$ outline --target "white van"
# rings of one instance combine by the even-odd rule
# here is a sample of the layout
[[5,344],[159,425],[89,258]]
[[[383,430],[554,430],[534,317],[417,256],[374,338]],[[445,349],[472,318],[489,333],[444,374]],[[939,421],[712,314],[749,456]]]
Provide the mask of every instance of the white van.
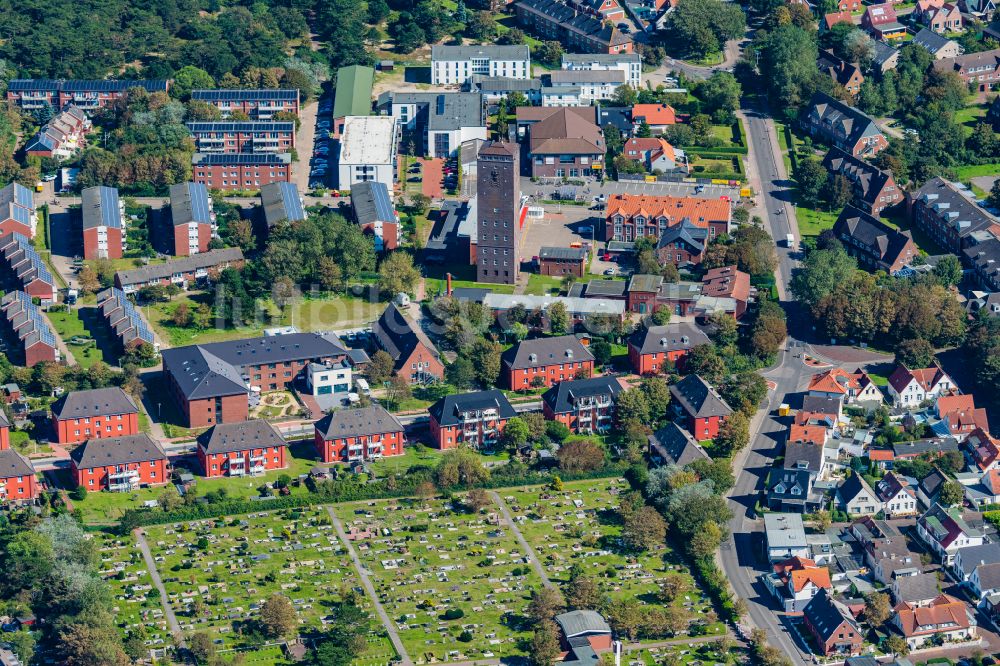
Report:
[[354,384],[355,382],[355,387],[358,392],[366,396],[371,397],[372,393],[368,383],[364,378],[356,378]]

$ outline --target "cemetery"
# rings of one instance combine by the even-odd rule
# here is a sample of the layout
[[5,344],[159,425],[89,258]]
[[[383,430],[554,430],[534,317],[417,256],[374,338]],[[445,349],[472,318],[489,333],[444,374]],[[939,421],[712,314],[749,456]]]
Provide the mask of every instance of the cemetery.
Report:
[[504,524],[496,506],[490,505],[478,511],[446,499],[363,501],[333,507],[371,578],[378,597],[398,629],[405,648],[415,663],[422,663],[496,659],[525,654],[521,640],[531,638],[523,615],[532,591],[541,587],[541,582],[511,531]]

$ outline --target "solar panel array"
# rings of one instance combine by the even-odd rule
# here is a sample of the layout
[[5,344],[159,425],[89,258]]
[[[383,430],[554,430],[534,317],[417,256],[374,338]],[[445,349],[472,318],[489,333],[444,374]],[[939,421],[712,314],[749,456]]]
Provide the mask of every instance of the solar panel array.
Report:
[[306,216],[302,206],[302,201],[295,185],[291,183],[284,182],[278,183],[284,208],[286,212],[286,220],[304,220]]
[[103,226],[110,228],[123,228],[118,189],[104,186],[84,188],[81,193],[82,205],[83,227],[85,229]]
[[13,322],[18,315],[23,315],[27,322],[15,331],[22,342],[32,333],[36,333],[41,341],[52,348],[57,348],[56,339],[47,322],[36,305],[32,301],[30,296],[22,291],[17,291],[7,294],[3,300],[3,309],[5,318],[9,322]]
[[30,239],[18,233],[13,233],[4,239],[3,255],[10,268],[15,269],[16,275],[21,280],[22,285],[26,285],[32,281],[39,280],[55,288],[55,281],[46,264],[38,254]]
[[290,155],[286,153],[246,153],[214,154],[196,153],[192,161],[195,166],[202,165],[208,166],[217,165],[225,166],[254,165],[286,165],[290,163]]
[[[121,289],[112,288],[101,294],[107,296],[97,305],[107,316],[115,311],[114,307],[119,307],[126,322],[124,326],[120,325],[115,327],[116,333],[123,345],[135,339],[139,339],[151,345],[154,345],[154,338],[147,324],[139,312]],[[105,307],[110,301],[115,305],[111,308]]]
[[136,87],[142,87],[151,92],[167,90],[167,80],[64,80],[42,79],[16,79],[9,82],[8,89],[13,92],[30,91],[96,92],[116,92],[123,91]]
[[265,121],[245,121],[243,122],[187,122],[187,126],[192,133],[211,132],[237,132],[241,133],[256,132],[285,132],[290,133],[294,131],[294,123],[286,121],[269,122]]
[[262,100],[266,101],[275,100],[298,100],[299,94],[298,89],[256,89],[252,90],[232,89],[215,89],[211,90],[192,90],[191,99],[206,101],[206,100],[227,101]]
[[188,193],[191,202],[192,220],[201,223],[210,224],[212,221],[209,196],[207,188],[204,184],[194,183],[187,183]]

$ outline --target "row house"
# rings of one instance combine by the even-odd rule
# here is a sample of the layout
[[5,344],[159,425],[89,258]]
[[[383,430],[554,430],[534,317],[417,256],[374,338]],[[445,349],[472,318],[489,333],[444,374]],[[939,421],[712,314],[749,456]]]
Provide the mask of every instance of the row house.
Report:
[[298,116],[300,109],[300,94],[298,89],[266,89],[262,90],[226,89],[216,89],[212,90],[192,90],[191,99],[212,105],[220,110],[224,118],[228,117],[234,112],[239,112],[254,120],[272,120],[277,113],[291,113]]
[[97,307],[100,314],[125,352],[143,344],[147,344],[153,347],[155,352],[159,352],[159,344],[155,339],[150,328],[139,311],[122,290],[112,287],[97,294]]
[[151,93],[169,91],[169,80],[62,80],[40,79],[14,79],[9,82],[7,89],[7,101],[25,110],[51,108],[55,111],[59,111],[71,105],[89,113],[98,109],[103,108],[124,97],[129,90],[135,88],[142,88]]
[[501,384],[511,390],[524,390],[537,387],[550,387],[560,382],[578,378],[587,378],[593,375],[594,367],[594,357],[580,339],[573,335],[565,335],[554,337],[533,339],[521,341],[503,352],[501,356]]
[[902,203],[905,195],[895,182],[892,171],[883,170],[836,147],[832,147],[825,156],[822,165],[829,173],[842,175],[852,184],[852,203],[858,208],[869,214],[877,217],[886,209]]
[[464,46],[448,45],[434,45],[431,51],[431,83],[436,86],[462,85],[475,75],[510,78],[523,80],[531,78],[531,61],[529,47],[525,45],[493,45]]
[[909,230],[901,232],[881,222],[878,218],[847,204],[839,215],[831,231],[841,243],[849,255],[858,260],[859,265],[871,271],[883,271],[892,275],[908,267],[918,254],[918,249]]
[[888,145],[888,141],[876,124],[874,120],[857,109],[823,93],[816,93],[811,100],[801,122],[803,129],[812,136],[828,143],[855,157],[871,157],[876,155]]
[[813,375],[807,388],[809,396],[826,397],[838,399],[849,405],[861,403],[882,403],[883,395],[867,373],[860,369],[852,373],[840,368],[835,368]]
[[337,410],[326,415],[315,424],[315,447],[320,460],[325,463],[340,462],[344,463],[367,462],[390,456],[403,455],[405,442],[404,429],[400,422],[380,405],[373,405],[365,408]]
[[83,111],[75,106],[69,106],[54,117],[35,134],[26,144],[24,149],[25,155],[63,160],[68,158],[84,146],[84,137],[91,127],[91,122]]
[[675,412],[684,420],[685,426],[698,441],[710,440],[716,437],[723,422],[734,412],[716,390],[698,375],[689,375],[670,387],[672,402]]
[[81,205],[84,259],[121,259],[128,247],[126,240],[127,225],[124,202],[120,198],[117,188],[102,186],[83,188],[81,192]]
[[558,41],[571,51],[612,55],[634,52],[634,46],[632,37],[618,28],[614,22],[585,12],[580,12],[569,3],[558,0],[518,0],[514,6],[519,25],[529,29],[542,40]]
[[257,153],[217,154],[194,153],[192,159],[194,182],[202,184],[213,190],[229,191],[250,190],[258,190],[264,185],[277,182],[291,182],[291,153]]
[[941,247],[953,254],[958,254],[978,241],[979,232],[1000,231],[1000,221],[977,204],[973,193],[965,188],[940,177],[933,177],[917,190],[907,194],[907,203],[914,225],[926,233]]
[[607,149],[602,130],[596,123],[596,107],[562,108],[546,107],[542,108],[522,107],[517,110],[519,132],[527,139],[531,175],[537,178],[585,178],[599,175],[603,168],[604,157]]
[[982,532],[970,526],[963,518],[961,507],[944,507],[936,503],[917,520],[917,534],[945,566],[951,566],[958,550],[965,547],[982,545],[985,540]]
[[38,253],[29,237],[13,232],[0,238],[0,254],[3,258],[3,265],[7,274],[21,285],[21,290],[34,298],[38,298],[42,305],[55,304],[58,300],[58,286],[46,263]]
[[1000,49],[993,49],[988,51],[964,54],[953,57],[936,60],[933,65],[935,69],[941,72],[954,72],[968,84],[980,92],[991,91],[1000,79]]
[[132,492],[140,488],[163,485],[169,482],[170,466],[166,453],[160,444],[145,433],[141,433],[122,437],[93,439],[86,441],[70,453],[72,474],[76,485],[90,491]]
[[476,450],[492,451],[497,447],[507,422],[518,414],[500,390],[488,390],[476,392],[450,395],[440,399],[429,408],[429,426],[431,439],[441,451],[465,445]]
[[817,566],[815,560],[796,557],[773,564],[773,572],[763,577],[766,586],[785,612],[793,613],[803,611],[806,605],[822,590],[832,593],[832,583],[828,566]]
[[161,351],[168,394],[178,407],[184,426],[193,428],[248,420],[248,393],[281,390],[292,384],[309,363],[336,364],[349,359],[349,353],[336,338],[315,333],[294,333],[283,335],[178,347]]
[[803,609],[803,619],[805,628],[816,642],[818,652],[823,656],[851,656],[860,654],[863,644],[862,634],[852,614],[845,605],[835,600],[827,589],[821,589]]
[[546,419],[561,422],[576,434],[606,433],[612,426],[616,401],[623,388],[618,379],[612,376],[601,376],[587,379],[564,381],[553,386],[542,395],[543,414]]
[[939,396],[958,388],[949,375],[937,365],[929,368],[909,369],[900,364],[889,377],[887,387],[888,396],[893,404],[898,407],[907,408],[916,407],[925,401],[933,400]]
[[193,137],[197,152],[212,154],[219,153],[291,153],[295,148],[295,123],[290,121],[244,121],[242,122],[188,122],[187,126]]
[[170,217],[173,229],[173,255],[178,256],[189,256],[208,251],[211,240],[217,233],[216,216],[213,209],[213,203],[207,188],[204,184],[189,182],[170,185],[169,192]]
[[65,444],[75,444],[89,439],[110,438],[138,434],[138,408],[134,400],[120,388],[116,387],[98,389],[71,391],[60,398],[51,406],[53,430],[58,443]]
[[633,242],[641,237],[652,237],[658,241],[668,228],[680,224],[685,220],[698,227],[708,230],[708,241],[731,231],[732,212],[730,202],[721,200],[696,197],[682,197],[616,194],[609,196],[605,216],[605,241]]
[[625,82],[637,91],[641,87],[642,65],[641,55],[637,53],[603,54],[575,54],[567,53],[562,55],[561,62],[561,69],[572,71],[592,71],[619,70],[624,72],[626,76]]
[[35,471],[28,459],[16,451],[8,448],[0,448],[0,506],[15,504],[27,504],[33,502],[38,495],[39,486]]
[[396,249],[402,241],[402,226],[392,200],[392,192],[384,183],[373,181],[352,184],[350,191],[351,208],[355,222],[365,234],[373,238],[376,252],[390,251]]
[[7,329],[18,341],[18,364],[31,367],[43,361],[58,363],[61,358],[61,353],[55,336],[41,312],[33,302],[30,295],[21,291],[12,291],[4,295],[0,303]]
[[287,468],[287,447],[284,439],[274,426],[261,418],[249,421],[233,423],[217,423],[197,438],[197,457],[207,478],[227,476],[256,476],[272,470]]
[[965,265],[971,269],[971,275],[980,288],[988,292],[1000,292],[1000,239],[991,234],[983,239],[973,238],[971,245],[963,250],[964,260]]
[[117,271],[115,275],[115,286],[127,295],[133,293],[146,286],[167,286],[172,284],[182,288],[210,279],[215,279],[225,268],[240,268],[244,262],[244,256],[240,248],[235,247],[211,250],[157,264],[152,264],[131,269]]
[[13,182],[0,189],[0,238],[15,232],[29,239],[34,238],[37,227],[37,213],[33,199],[33,194],[30,189],[16,182]]
[[678,322],[665,325],[644,327],[635,332],[628,340],[627,346],[630,365],[633,371],[641,375],[653,375],[663,373],[682,366],[683,361],[694,347],[705,344],[710,344],[710,339],[699,327],[692,323]]
[[394,303],[390,303],[372,329],[372,338],[378,348],[388,353],[393,360],[395,373],[405,378],[412,384],[422,384],[441,379],[444,375],[444,366],[440,354],[419,323],[406,316]]
[[977,627],[969,609],[964,602],[942,593],[926,606],[917,606],[913,604],[901,603],[894,608],[894,614],[890,619],[890,623],[904,638],[909,649],[913,650],[927,645],[937,645],[938,641],[961,642],[972,640],[978,636]]

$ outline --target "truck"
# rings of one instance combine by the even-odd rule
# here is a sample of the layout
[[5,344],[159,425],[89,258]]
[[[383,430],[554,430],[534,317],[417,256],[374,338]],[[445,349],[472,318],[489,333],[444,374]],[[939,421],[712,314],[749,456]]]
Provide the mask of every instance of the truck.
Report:
[[795,239],[793,234],[789,233],[790,234],[786,234],[786,246],[790,249],[794,248],[795,244]]
[[66,301],[66,305],[75,305],[77,301],[78,297],[78,290],[74,288],[70,288],[67,290]]

